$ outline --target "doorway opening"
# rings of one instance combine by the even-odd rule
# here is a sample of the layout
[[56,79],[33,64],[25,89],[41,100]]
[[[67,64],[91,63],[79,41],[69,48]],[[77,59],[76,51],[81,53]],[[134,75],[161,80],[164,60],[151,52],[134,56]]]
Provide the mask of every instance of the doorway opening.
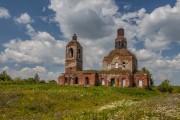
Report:
[[87,77],[85,77],[85,85],[89,85],[89,78]]
[[115,86],[115,79],[113,77],[110,82],[110,86]]
[[74,84],[77,85],[78,83],[78,77],[75,77],[75,79]]
[[122,86],[125,87],[126,85],[126,81],[124,77],[122,80]]
[[141,87],[142,87],[142,82],[141,78],[138,82],[138,86]]

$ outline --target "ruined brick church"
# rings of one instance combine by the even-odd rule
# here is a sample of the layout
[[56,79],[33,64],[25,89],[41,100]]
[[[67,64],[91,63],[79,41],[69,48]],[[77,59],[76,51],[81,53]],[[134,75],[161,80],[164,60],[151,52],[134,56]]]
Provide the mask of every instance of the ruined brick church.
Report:
[[115,40],[115,49],[109,52],[109,53],[102,61],[102,70],[83,70],[83,48],[79,42],[77,41],[77,37],[75,33],[71,41],[67,44],[66,48],[65,69],[65,73],[59,76],[57,83],[61,85],[84,86],[93,86],[97,85],[108,86],[131,87],[149,88],[149,82],[147,74],[141,72],[137,72],[138,64],[136,56],[127,49],[127,41],[125,37],[124,36],[124,30],[125,29],[121,28],[117,30],[117,37]]

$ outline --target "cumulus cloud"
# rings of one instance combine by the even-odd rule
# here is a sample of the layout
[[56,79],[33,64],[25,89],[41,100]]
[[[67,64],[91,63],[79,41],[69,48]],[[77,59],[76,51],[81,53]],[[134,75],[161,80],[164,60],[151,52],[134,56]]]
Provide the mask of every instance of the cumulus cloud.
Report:
[[136,50],[134,51],[140,62],[141,60],[143,63],[143,61],[147,62],[149,60],[156,59],[160,57],[155,53],[151,51],[144,49],[139,49],[141,50]]
[[6,18],[5,19],[12,17],[11,16],[9,12],[8,9],[4,8],[5,7],[0,7],[0,19],[2,18]]
[[33,20],[29,15],[28,13],[24,13],[19,16],[20,17],[15,18],[15,21],[20,24],[26,24],[34,22],[33,21]]
[[72,3],[72,1],[64,0],[61,1],[57,0],[51,0],[51,5],[48,7],[54,11],[55,11],[55,17],[54,19],[59,23],[60,29],[63,33],[66,38],[70,38],[73,33],[75,33],[78,35],[78,39],[85,49],[84,50],[84,65],[85,69],[100,69],[101,67],[101,63],[103,58],[110,50],[114,49],[114,40],[116,37],[116,32],[117,28],[122,27],[126,29],[125,33],[128,40],[128,46],[132,48],[135,43],[136,43],[136,39],[135,38],[137,34],[137,26],[132,23],[126,21],[135,18],[136,18],[136,22],[137,21],[141,19],[145,16],[145,9],[140,9],[140,10],[130,14],[126,14],[122,15],[119,19],[119,15],[118,8],[113,0],[98,0],[100,1],[92,0],[76,1]]
[[168,49],[169,49],[169,45],[173,42],[178,43],[180,43],[180,39],[179,41],[180,35],[179,33],[180,29],[180,25],[179,27],[180,21],[179,22],[180,16],[180,1],[178,0],[175,6],[171,7],[170,5],[163,6],[155,9],[152,13],[146,15],[141,21],[138,25],[139,27],[139,35],[141,39],[145,40],[144,44],[147,49],[161,50]]
[[35,32],[32,26],[28,25],[27,28],[27,33],[31,35],[31,39],[29,40],[14,39],[9,42],[4,44],[5,49],[0,55],[0,61],[3,62],[8,62],[8,61],[20,63],[33,64],[45,63],[46,64],[64,64],[64,56],[66,42],[59,40],[55,40],[55,38],[48,33],[46,32]]
[[[139,50],[133,50],[134,54],[135,53],[138,60],[139,69],[143,68],[141,67],[145,67],[147,68],[152,72],[154,80],[155,79],[156,84],[161,82],[161,81],[165,79],[169,79],[171,81],[175,84],[180,84],[176,77],[178,77],[176,73],[180,71],[180,59],[179,54],[171,58],[166,58],[161,55],[162,54],[153,53],[155,52],[146,49],[143,49]],[[178,81],[173,81],[176,80]]]
[[25,67],[19,70],[14,69],[12,68],[8,68],[10,67],[6,66],[2,68],[0,68],[0,72],[5,71],[9,74],[14,78],[20,77],[23,78],[31,78],[35,76],[35,74],[38,74],[41,80],[57,80],[58,76],[59,76],[59,72],[55,72],[49,71],[44,67],[40,66],[36,66],[32,68]]
[[55,0],[51,0],[51,4],[49,8],[56,12],[55,18],[55,22],[56,20],[59,24],[61,31],[64,33],[65,37],[69,38],[72,34],[76,33],[77,34],[83,38],[87,39],[96,39],[111,35],[113,31],[112,25],[113,27],[115,24],[113,19],[112,18],[117,12],[118,8],[113,1],[109,0],[88,0],[80,1],[74,0],[76,1],[68,0],[61,0],[63,1]]

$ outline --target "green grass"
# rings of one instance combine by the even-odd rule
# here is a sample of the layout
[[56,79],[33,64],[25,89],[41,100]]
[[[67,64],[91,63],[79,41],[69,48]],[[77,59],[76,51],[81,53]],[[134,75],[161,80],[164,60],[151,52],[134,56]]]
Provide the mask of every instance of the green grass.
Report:
[[[158,104],[162,99],[163,102],[163,97],[167,98],[168,100],[163,103],[164,105],[171,97],[175,94],[163,94],[155,90],[149,91],[149,90],[134,88],[105,87],[100,86],[96,87],[80,87],[60,86],[53,84],[26,84],[22,85],[12,84],[7,85],[0,85],[0,119],[5,120],[13,119],[24,120],[37,119],[37,120],[41,119],[46,120],[57,120],[62,119],[66,120],[72,119],[72,120],[76,119],[80,120],[89,119],[111,119],[109,118],[118,119],[122,119],[122,113],[128,120],[136,116],[138,118],[142,118],[142,116],[137,114],[142,112],[141,107],[142,106],[148,107],[152,109],[153,100],[159,97]],[[130,115],[135,111],[134,116]],[[153,114],[150,110],[148,114]],[[178,86],[176,89],[178,90]],[[145,113],[142,115],[146,115]]]

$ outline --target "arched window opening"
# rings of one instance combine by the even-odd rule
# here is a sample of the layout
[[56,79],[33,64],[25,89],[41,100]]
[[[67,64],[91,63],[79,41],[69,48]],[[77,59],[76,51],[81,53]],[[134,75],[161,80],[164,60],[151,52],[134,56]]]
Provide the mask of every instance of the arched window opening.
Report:
[[71,47],[69,50],[69,56],[70,58],[73,57],[73,53],[74,55],[73,50]]
[[108,69],[111,69],[111,64],[108,64],[107,68],[108,66]]
[[122,80],[122,86],[125,87],[126,85],[126,81],[124,77]]
[[82,50],[78,49],[78,58],[81,58],[81,51]]
[[122,64],[123,68],[125,68],[126,64],[124,61]]
[[142,87],[142,82],[141,78],[138,82],[138,86],[141,87]]
[[121,42],[119,40],[118,45],[120,48],[121,46]]
[[77,85],[78,83],[78,77],[75,77],[75,79],[74,84]]
[[104,86],[105,85],[105,81],[103,77],[101,80],[101,85]]
[[85,77],[85,85],[89,85],[89,78],[87,77]]
[[118,68],[118,62],[115,63],[115,68]]
[[66,85],[68,84],[68,80],[67,77],[65,77],[64,82],[65,86]]

